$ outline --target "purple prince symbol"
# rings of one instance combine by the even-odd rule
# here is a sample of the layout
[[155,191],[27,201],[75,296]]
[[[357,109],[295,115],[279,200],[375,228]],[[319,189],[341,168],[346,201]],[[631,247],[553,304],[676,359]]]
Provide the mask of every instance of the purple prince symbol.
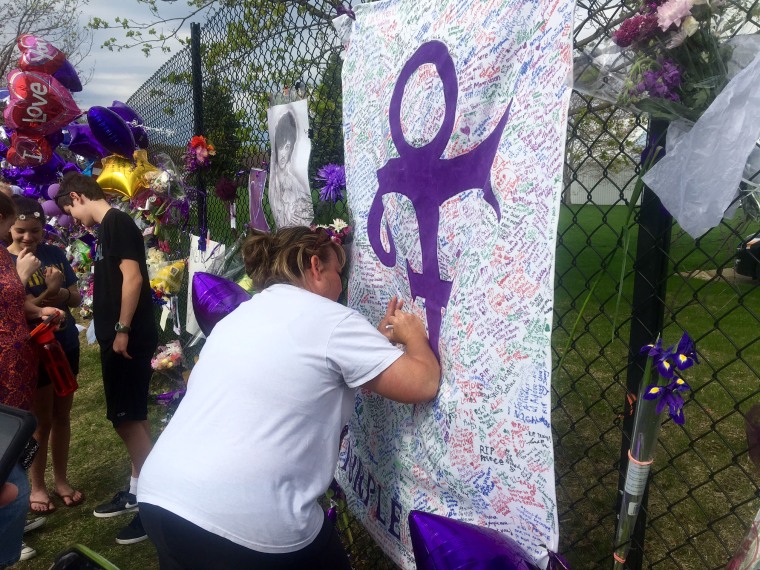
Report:
[[[441,278],[437,250],[438,244],[439,208],[447,200],[462,192],[482,187],[484,200],[491,205],[500,221],[501,212],[490,182],[490,172],[509,114],[511,102],[491,134],[477,147],[468,153],[449,159],[441,158],[455,126],[458,86],[455,67],[446,45],[439,41],[430,41],[420,46],[404,66],[395,85],[389,109],[390,134],[400,157],[390,160],[377,171],[378,189],[368,215],[368,236],[374,252],[385,266],[392,267],[396,265],[396,248],[387,222],[386,227],[390,249],[385,252],[381,240],[381,226],[384,212],[383,195],[397,193],[408,197],[415,209],[422,256],[422,273],[415,273],[407,262],[407,272],[412,298],[424,297],[430,343],[435,354],[439,357],[439,339],[443,308],[447,306],[453,282]],[[401,104],[406,84],[414,72],[424,64],[434,64],[443,86],[445,112],[441,128],[429,143],[421,147],[411,146],[404,138],[400,117]]]

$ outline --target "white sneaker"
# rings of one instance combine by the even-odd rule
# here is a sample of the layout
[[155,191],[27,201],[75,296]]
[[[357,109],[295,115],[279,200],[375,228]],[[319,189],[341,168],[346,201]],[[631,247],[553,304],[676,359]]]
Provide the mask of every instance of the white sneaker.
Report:
[[24,533],[34,530],[42,526],[46,523],[46,517],[40,516],[39,517],[27,518],[25,524],[24,529]]
[[22,547],[20,557],[20,561],[24,561],[33,558],[37,555],[37,551],[33,548],[29,546],[22,542]]

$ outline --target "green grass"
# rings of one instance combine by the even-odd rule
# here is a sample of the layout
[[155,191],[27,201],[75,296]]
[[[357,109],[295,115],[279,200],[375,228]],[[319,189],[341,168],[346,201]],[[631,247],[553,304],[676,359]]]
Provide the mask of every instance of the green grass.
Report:
[[[124,445],[105,416],[105,406],[97,345],[88,345],[82,333],[81,368],[78,380],[80,387],[75,396],[72,412],[72,440],[70,448],[69,479],[72,485],[86,493],[86,500],[82,505],[72,508],[65,507],[60,500],[53,499],[58,509],[47,517],[46,525],[25,535],[26,542],[38,551],[37,558],[13,566],[22,569],[48,569],[57,554],[73,544],[80,543],[99,553],[121,569],[150,570],[158,567],[155,549],[149,540],[129,547],[115,544],[115,534],[132,519],[127,515],[106,519],[95,518],[92,513],[95,506],[110,499],[115,492],[127,486],[130,472],[129,462]],[[160,421],[161,411],[152,407],[151,418],[156,425]],[[47,486],[53,483],[48,460]]]
[[[718,275],[707,281],[686,276],[696,270],[717,272],[731,267],[740,238],[758,228],[735,219],[721,225],[697,242],[674,227],[669,258],[664,340],[674,344],[684,329],[695,338],[703,363],[683,374],[694,389],[685,406],[687,421],[683,429],[668,420],[663,427],[651,482],[645,566],[656,568],[722,568],[741,540],[758,506],[753,501],[760,480],[746,453],[744,414],[759,398],[760,353],[756,344],[760,327],[760,289],[753,284],[731,282]],[[559,371],[553,375],[555,452],[560,516],[561,548],[576,568],[609,567],[616,518],[615,507],[621,439],[621,415],[625,401],[634,258],[628,260],[620,307],[614,319],[622,254],[610,259],[625,217],[625,208],[588,206],[563,209],[560,224],[556,278],[554,350],[561,353],[591,284],[602,274]],[[636,255],[635,230],[629,252]]]

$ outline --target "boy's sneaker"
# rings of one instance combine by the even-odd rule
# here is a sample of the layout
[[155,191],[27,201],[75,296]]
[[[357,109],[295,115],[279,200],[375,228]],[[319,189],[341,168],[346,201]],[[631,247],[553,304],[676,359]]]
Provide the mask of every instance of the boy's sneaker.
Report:
[[34,530],[44,525],[46,521],[46,517],[41,516],[39,517],[27,518],[25,524],[24,529],[24,533]]
[[98,506],[94,509],[93,513],[95,517],[103,518],[107,518],[138,511],[138,504],[135,495],[125,491],[119,491],[114,496],[111,501]]
[[135,516],[130,523],[117,534],[116,539],[117,544],[128,545],[137,543],[147,539],[148,537],[142,525],[139,512]]
[[19,560],[22,561],[28,560],[35,557],[37,554],[36,550],[22,542],[22,547]]

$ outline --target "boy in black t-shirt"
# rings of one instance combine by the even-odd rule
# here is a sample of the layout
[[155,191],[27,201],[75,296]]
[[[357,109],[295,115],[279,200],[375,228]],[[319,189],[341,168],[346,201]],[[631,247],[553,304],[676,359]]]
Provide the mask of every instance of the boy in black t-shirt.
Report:
[[[94,264],[93,311],[96,338],[100,346],[102,371],[107,407],[107,416],[124,442],[131,460],[132,468],[129,490],[117,492],[111,501],[94,509],[95,517],[111,517],[139,510],[136,495],[140,470],[152,447],[147,411],[148,388],[152,373],[151,360],[157,346],[157,337],[142,234],[129,216],[109,205],[101,188],[94,179],[77,173],[68,173],[62,181],[59,192],[55,199],[61,209],[75,218],[78,223],[88,227],[99,224],[97,246]],[[120,544],[131,544],[147,539],[138,515],[118,534],[116,540]]]

